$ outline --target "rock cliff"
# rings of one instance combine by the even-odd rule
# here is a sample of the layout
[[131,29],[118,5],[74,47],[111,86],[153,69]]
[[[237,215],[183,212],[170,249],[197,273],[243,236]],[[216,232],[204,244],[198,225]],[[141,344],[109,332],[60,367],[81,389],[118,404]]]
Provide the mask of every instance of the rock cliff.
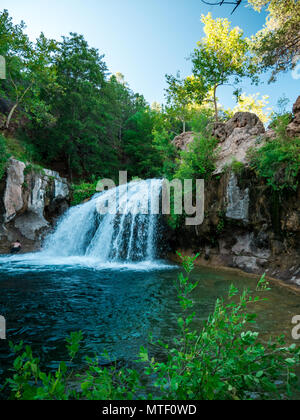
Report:
[[[214,134],[220,141],[220,152],[216,170],[211,180],[206,182],[205,193],[205,218],[203,224],[199,226],[183,226],[168,234],[172,250],[180,249],[185,252],[194,253],[201,252],[201,263],[205,265],[230,267],[240,269],[246,272],[261,274],[265,272],[270,276],[282,279],[300,286],[300,187],[295,191],[276,192],[254,173],[247,163],[247,150],[251,147],[259,148],[266,141],[271,141],[275,134],[270,130],[266,132],[262,124],[254,114],[246,113],[238,113],[227,124],[217,124],[214,128]],[[294,106],[294,118],[288,129],[289,135],[300,135],[300,120],[297,116],[300,111],[300,96]],[[236,173],[226,165],[232,162],[232,158],[244,163],[243,168]],[[183,149],[184,139],[180,139],[180,148]]]
[[62,214],[68,207],[69,201],[70,190],[66,179],[61,178],[57,172],[32,166],[11,158],[4,178],[0,183],[0,253],[6,253],[9,251],[10,243],[17,239],[21,240],[25,252],[39,249],[42,239],[46,232],[50,229],[56,218]]

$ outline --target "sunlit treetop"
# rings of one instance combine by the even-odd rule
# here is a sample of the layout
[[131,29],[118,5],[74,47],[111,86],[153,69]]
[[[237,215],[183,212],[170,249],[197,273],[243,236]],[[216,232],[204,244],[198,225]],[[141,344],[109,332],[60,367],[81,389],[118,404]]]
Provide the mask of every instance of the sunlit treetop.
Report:
[[272,108],[268,107],[267,108],[269,96],[264,94],[260,99],[260,93],[245,95],[247,94],[243,93],[239,96],[237,105],[232,109],[227,110],[227,112],[231,117],[237,112],[251,112],[256,114],[264,124],[268,123],[271,117],[272,113]]
[[244,37],[243,31],[238,27],[231,28],[231,25],[228,19],[222,18],[213,19],[210,12],[206,16],[202,15],[201,20],[204,25],[204,30],[205,36],[197,43],[197,47],[192,54],[193,72],[193,78],[187,79],[187,87],[190,91],[197,92],[198,99],[201,99],[200,91],[204,92],[204,99],[210,90],[213,90],[213,99],[215,107],[215,112],[216,120],[218,120],[218,116],[216,92],[219,86],[227,84],[237,84],[242,77],[255,77],[255,67],[252,62],[249,52],[249,39]]
[[247,40],[243,38],[243,31],[238,27],[231,29],[231,25],[228,19],[222,18],[213,19],[211,13],[206,16],[202,14],[201,20],[204,25],[204,32],[206,36],[202,40],[197,43],[198,47],[204,47],[206,50],[215,55],[218,60],[223,63],[224,68],[227,66],[236,68],[240,68],[245,64],[247,48]]

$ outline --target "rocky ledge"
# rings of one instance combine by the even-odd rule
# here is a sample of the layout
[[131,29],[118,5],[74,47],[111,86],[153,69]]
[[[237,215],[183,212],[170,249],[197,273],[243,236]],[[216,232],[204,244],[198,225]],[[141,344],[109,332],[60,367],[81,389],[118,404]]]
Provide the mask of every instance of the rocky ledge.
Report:
[[[215,173],[211,180],[206,182],[205,193],[205,216],[203,224],[199,226],[183,226],[174,231],[169,231],[169,241],[173,252],[178,249],[191,254],[201,252],[200,263],[204,265],[237,268],[249,273],[261,274],[266,272],[269,276],[283,280],[300,286],[300,176],[298,191],[285,191],[281,193],[275,191],[270,187],[252,171],[247,162],[247,152],[251,146],[258,148],[267,141],[271,141],[275,133],[271,130],[266,131],[256,115],[248,113],[237,113],[228,123],[215,125],[213,134],[220,140],[220,151]],[[300,134],[300,96],[293,108],[294,116],[293,121],[288,127],[288,134],[292,136]],[[185,142],[184,134],[176,144],[178,148],[185,150],[191,142],[191,133],[187,133]],[[236,173],[229,168],[233,159],[243,163],[243,169]]]
[[4,178],[0,183],[0,253],[8,253],[11,243],[19,239],[23,245],[23,251],[27,252],[39,249],[44,236],[51,228],[57,218],[69,207],[70,189],[67,180],[60,177],[57,172],[46,169],[38,168],[33,166],[11,158]]

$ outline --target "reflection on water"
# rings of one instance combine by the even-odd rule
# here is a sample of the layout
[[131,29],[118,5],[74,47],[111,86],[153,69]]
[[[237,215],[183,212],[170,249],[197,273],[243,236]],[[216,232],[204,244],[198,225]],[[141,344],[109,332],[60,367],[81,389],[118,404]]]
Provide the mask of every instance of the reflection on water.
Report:
[[[147,263],[120,265],[102,265],[95,260],[81,259],[43,260],[37,254],[24,257],[0,257],[0,314],[5,316],[7,323],[7,341],[0,341],[0,375],[11,366],[12,358],[8,347],[8,340],[18,343],[21,339],[32,346],[44,364],[50,367],[55,366],[56,362],[66,357],[64,339],[70,332],[82,330],[85,338],[80,355],[101,355],[106,349],[114,359],[126,361],[135,360],[141,345],[147,345],[147,337],[151,331],[156,336],[167,340],[175,334],[177,324],[176,320],[179,311],[174,283],[178,273],[178,268],[164,263]],[[271,292],[264,293],[270,300],[257,304],[258,325],[253,327],[258,329],[264,338],[285,333],[291,342],[292,317],[300,314],[300,297],[288,290],[274,286]],[[199,285],[194,294],[198,319],[202,322],[213,310],[216,298],[226,296],[231,282],[241,289],[246,287],[254,290],[256,285],[255,279],[242,278],[235,274],[207,269],[196,269],[192,275],[199,280]]]

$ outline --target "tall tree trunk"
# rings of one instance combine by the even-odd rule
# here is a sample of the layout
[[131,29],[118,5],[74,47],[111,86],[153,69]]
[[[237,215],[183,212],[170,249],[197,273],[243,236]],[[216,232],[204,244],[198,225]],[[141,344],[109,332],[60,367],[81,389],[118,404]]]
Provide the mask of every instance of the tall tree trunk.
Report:
[[12,118],[19,104],[18,105],[18,101],[11,109],[7,118],[6,123],[6,125],[5,123],[7,129],[8,129]]
[[218,112],[217,98],[216,95],[217,86],[214,86],[214,94],[213,98],[215,111],[215,117],[217,123],[219,121]]
[[186,123],[184,119],[183,124],[183,133],[187,132],[186,131]]

